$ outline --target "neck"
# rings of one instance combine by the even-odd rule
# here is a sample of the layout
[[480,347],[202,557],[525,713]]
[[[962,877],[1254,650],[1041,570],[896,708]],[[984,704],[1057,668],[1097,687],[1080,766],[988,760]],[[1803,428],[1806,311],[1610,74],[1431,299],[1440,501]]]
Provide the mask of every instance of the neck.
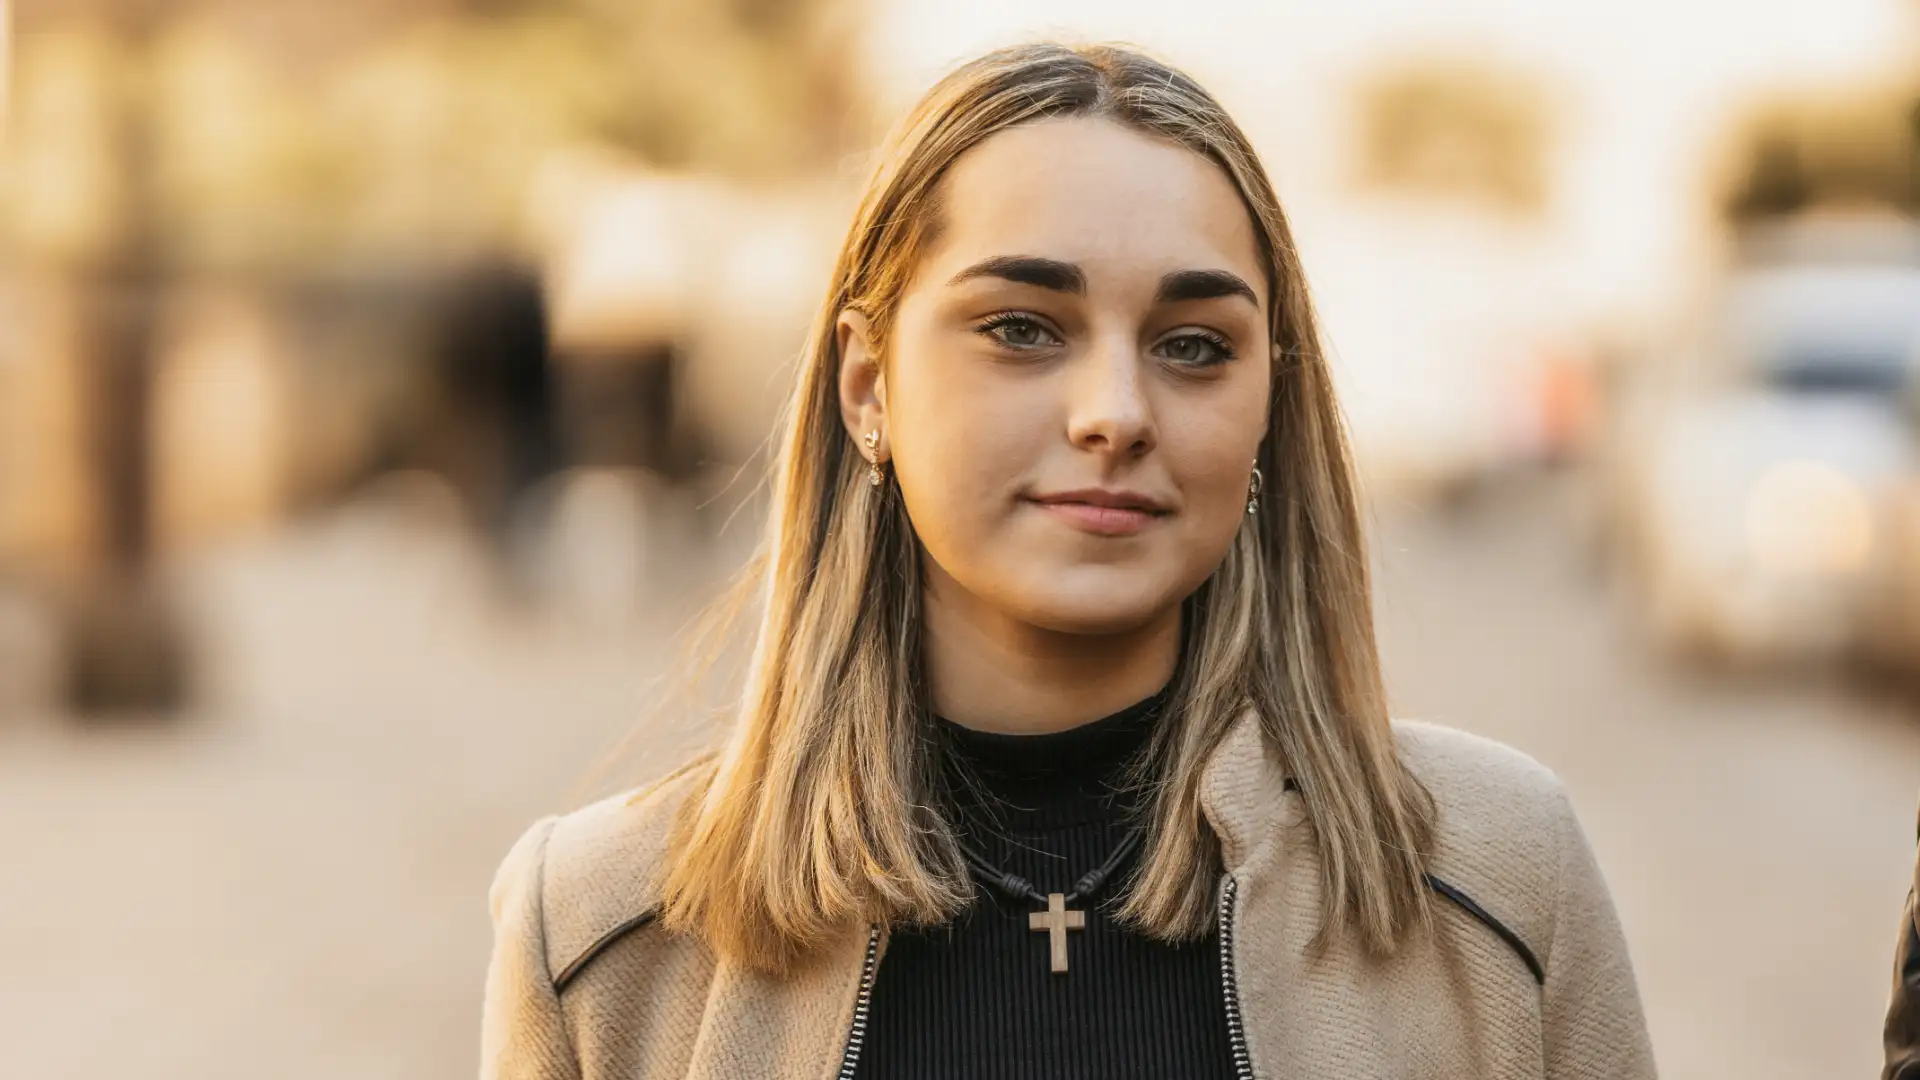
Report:
[[925,660],[934,711],[952,722],[974,730],[1013,734],[1041,734],[1071,729],[1116,712],[1155,694],[1173,677],[1180,645],[1180,611],[1177,605],[1133,629],[1101,634],[1072,633],[1035,626],[993,609],[935,571],[928,585],[923,606],[925,625]]

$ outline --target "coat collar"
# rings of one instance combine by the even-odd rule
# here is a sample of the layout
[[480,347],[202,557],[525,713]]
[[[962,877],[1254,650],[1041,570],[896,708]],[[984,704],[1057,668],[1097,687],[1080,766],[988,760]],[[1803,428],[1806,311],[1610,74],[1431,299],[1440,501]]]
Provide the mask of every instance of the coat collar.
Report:
[[1258,714],[1249,708],[1234,719],[1202,771],[1201,802],[1204,815],[1220,841],[1224,868],[1231,873],[1241,869],[1286,826],[1298,824],[1305,819],[1305,802],[1297,790],[1289,790],[1287,770],[1272,739],[1266,736]]

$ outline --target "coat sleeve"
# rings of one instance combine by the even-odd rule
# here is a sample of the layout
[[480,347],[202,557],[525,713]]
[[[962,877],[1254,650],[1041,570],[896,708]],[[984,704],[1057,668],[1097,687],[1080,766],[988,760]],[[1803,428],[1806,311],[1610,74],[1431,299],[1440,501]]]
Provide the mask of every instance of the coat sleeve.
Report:
[[482,1022],[480,1080],[579,1080],[581,1071],[550,972],[546,949],[546,932],[543,905],[543,882],[547,841],[558,819],[550,816],[536,823],[515,843],[497,870],[488,894],[495,940],[485,982]]
[[1599,866],[1563,788],[1555,796],[1559,833],[1559,867],[1552,927],[1544,960],[1545,975],[1542,1008],[1545,1080],[1653,1080],[1656,1070],[1640,997],[1621,925]]
[[1916,884],[1909,891],[1902,915],[1895,949],[1892,992],[1883,1030],[1885,1061],[1882,1080],[1920,1080],[1920,921],[1920,911],[1916,902],[1916,892],[1920,890],[1920,862],[1916,863]]

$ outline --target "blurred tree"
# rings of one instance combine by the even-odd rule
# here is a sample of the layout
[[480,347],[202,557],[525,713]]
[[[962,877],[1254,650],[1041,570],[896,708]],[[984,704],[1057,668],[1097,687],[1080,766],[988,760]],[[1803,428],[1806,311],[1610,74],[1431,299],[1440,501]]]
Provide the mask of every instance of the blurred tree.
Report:
[[1745,175],[1729,201],[1728,211],[1735,219],[1746,220],[1790,214],[1804,207],[1810,198],[1809,181],[1799,147],[1787,133],[1768,130],[1754,138]]
[[1920,90],[1912,86],[1869,86],[1833,92],[1800,91],[1759,102],[1735,125],[1728,175],[1719,195],[1721,212],[1736,224],[1789,214],[1820,204],[1872,204],[1920,214]]
[[68,703],[83,717],[107,714],[165,715],[183,702],[190,690],[189,632],[151,572],[155,547],[152,433],[155,336],[166,265],[156,183],[157,133],[147,91],[153,43],[164,17],[156,0],[127,0],[99,12],[100,49],[94,56],[113,60],[100,74],[100,93],[87,98],[98,139],[87,145],[93,168],[95,207],[81,207],[81,242],[68,251],[68,272],[82,312],[77,343],[81,409],[78,451],[83,491],[75,493],[90,524],[80,556],[81,573],[60,598],[64,687]]
[[1480,58],[1427,57],[1383,67],[1359,89],[1356,181],[1365,187],[1435,197],[1468,199],[1507,213],[1532,214],[1543,208],[1550,194],[1547,157],[1550,122],[1541,85],[1524,72],[1503,69]]
[[[508,240],[530,178],[552,154],[569,147],[595,144],[665,168],[767,178],[830,168],[867,129],[857,66],[855,0],[285,0],[268,5],[239,0],[182,0],[159,6],[146,60],[161,238],[168,253],[194,264],[226,265],[364,255],[390,248],[458,249]],[[23,0],[20,11],[24,111],[58,87],[38,79],[31,53],[73,38],[117,39],[114,30],[148,8],[141,0]],[[71,185],[51,183],[19,191],[0,215],[9,232],[45,257],[70,256],[72,238],[46,235],[44,204],[58,203]],[[71,124],[28,125],[10,158],[73,160]],[[99,78],[125,78],[118,64]]]

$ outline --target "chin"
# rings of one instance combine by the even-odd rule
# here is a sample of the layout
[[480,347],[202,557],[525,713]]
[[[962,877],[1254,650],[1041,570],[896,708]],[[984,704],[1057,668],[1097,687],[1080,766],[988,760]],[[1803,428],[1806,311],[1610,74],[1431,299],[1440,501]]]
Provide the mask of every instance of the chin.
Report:
[[1095,636],[1130,633],[1156,621],[1185,594],[1145,575],[1130,575],[1128,579],[1114,580],[1112,575],[1095,575],[1105,580],[1078,581],[1070,574],[1024,584],[1018,605],[1011,605],[1025,623],[1056,632]]

